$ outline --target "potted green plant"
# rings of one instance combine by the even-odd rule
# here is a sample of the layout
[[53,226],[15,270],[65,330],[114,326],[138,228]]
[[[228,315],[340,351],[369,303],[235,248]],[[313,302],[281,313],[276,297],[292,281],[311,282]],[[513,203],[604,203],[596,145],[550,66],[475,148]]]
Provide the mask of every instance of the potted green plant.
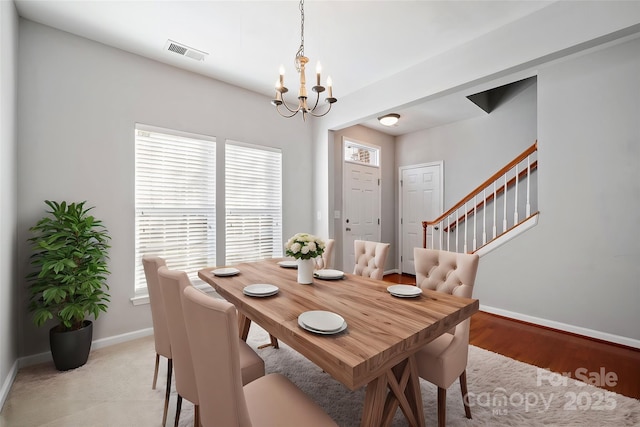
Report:
[[110,236],[102,222],[89,214],[90,208],[85,208],[85,201],[76,203],[44,201],[51,210],[29,230],[35,235],[28,239],[34,252],[31,256],[30,264],[34,269],[27,277],[29,284],[29,309],[33,314],[33,322],[39,327],[52,318],[59,323],[50,329],[50,345],[53,359],[57,370],[68,370],[84,365],[87,361],[91,345],[93,323],[86,318],[92,314],[96,319],[101,312],[106,312],[110,296],[107,292],[109,288],[106,279],[109,273],[107,262]]

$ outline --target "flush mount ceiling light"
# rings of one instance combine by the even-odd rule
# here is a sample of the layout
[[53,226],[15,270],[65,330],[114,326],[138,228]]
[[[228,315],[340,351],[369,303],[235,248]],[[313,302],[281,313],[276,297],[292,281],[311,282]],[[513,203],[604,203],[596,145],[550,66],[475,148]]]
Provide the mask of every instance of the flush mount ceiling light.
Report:
[[[316,70],[316,85],[311,88],[317,94],[315,102],[312,108],[309,108],[307,102],[307,96],[305,70],[305,66],[309,60],[304,54],[304,0],[301,0],[299,6],[301,14],[301,42],[294,61],[295,67],[299,74],[300,86],[298,94],[298,105],[294,108],[290,107],[282,97],[288,90],[284,85],[284,67],[280,66],[280,76],[275,86],[276,92],[276,98],[270,102],[275,106],[278,113],[282,116],[288,118],[295,116],[298,112],[302,112],[303,121],[307,114],[317,117],[325,116],[330,110],[333,103],[337,102],[337,99],[332,96],[332,84],[331,77],[327,77],[327,82],[328,95],[325,99],[325,103],[329,106],[323,111],[318,106],[320,94],[325,91],[325,87],[321,85],[321,69],[319,61]],[[280,106],[285,106],[287,111],[281,111]]]
[[387,126],[392,126],[396,124],[399,121],[400,115],[395,113],[391,113],[377,118],[381,125]]

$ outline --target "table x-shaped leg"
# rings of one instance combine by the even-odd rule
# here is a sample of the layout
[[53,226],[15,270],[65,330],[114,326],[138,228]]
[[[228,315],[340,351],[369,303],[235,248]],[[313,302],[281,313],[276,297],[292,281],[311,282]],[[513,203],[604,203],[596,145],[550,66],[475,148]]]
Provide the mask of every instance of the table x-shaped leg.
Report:
[[382,375],[370,382],[367,386],[361,427],[390,426],[398,406],[402,410],[410,426],[421,427],[425,426],[424,414],[422,410],[422,399],[420,391],[419,379],[415,357],[412,355]]

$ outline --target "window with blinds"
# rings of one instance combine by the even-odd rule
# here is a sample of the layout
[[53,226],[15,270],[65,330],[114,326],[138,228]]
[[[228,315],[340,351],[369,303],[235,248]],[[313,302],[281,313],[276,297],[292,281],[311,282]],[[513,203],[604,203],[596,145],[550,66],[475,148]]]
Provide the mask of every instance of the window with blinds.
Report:
[[282,152],[278,150],[231,141],[227,141],[225,147],[225,160],[226,248],[226,265],[282,256],[283,251],[282,232]]
[[194,283],[198,281],[197,270],[216,263],[216,194],[215,190],[216,156],[215,138],[150,127],[137,124],[135,131],[135,286],[136,294],[146,293],[146,281],[141,261],[143,254],[154,254],[166,259],[171,269],[186,271]]

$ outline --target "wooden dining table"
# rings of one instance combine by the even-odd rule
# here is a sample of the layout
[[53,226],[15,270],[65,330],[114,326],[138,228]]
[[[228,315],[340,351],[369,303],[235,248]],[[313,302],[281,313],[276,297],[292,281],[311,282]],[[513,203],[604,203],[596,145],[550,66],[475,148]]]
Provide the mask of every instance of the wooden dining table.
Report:
[[[280,258],[234,265],[240,272],[232,276],[221,277],[213,274],[214,267],[199,270],[198,276],[213,287],[220,295],[238,308],[241,338],[246,340],[251,322],[255,322],[271,334],[304,356],[353,391],[366,386],[361,426],[376,427],[389,425],[399,407],[411,426],[425,426],[415,353],[423,346],[468,318],[479,309],[479,300],[463,298],[428,290],[413,298],[403,298],[392,296],[387,289],[392,283],[349,274],[338,280],[323,280],[316,277],[311,285],[297,284],[297,270],[278,266]],[[311,310],[323,310],[338,314],[345,319],[348,328],[336,334],[315,334],[298,325],[298,315]],[[273,284],[279,288],[278,294],[267,297],[254,297],[245,295],[242,289],[251,284]]]

